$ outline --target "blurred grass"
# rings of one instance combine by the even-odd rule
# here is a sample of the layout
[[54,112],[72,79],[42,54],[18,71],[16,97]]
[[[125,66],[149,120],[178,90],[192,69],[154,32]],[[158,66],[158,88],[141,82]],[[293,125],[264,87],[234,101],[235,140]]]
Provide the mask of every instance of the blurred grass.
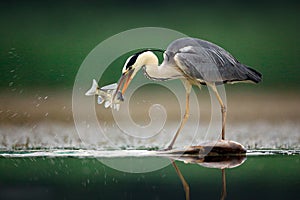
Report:
[[[13,91],[20,91],[32,88],[43,88],[47,87],[68,90],[72,88],[76,73],[87,54],[100,42],[113,35],[131,28],[151,26],[170,28],[184,33],[191,36],[208,40],[221,46],[230,52],[240,61],[262,72],[264,76],[264,82],[257,87],[264,89],[293,89],[298,87],[300,82],[298,77],[300,73],[298,57],[300,52],[300,40],[298,36],[300,15],[299,10],[299,3],[292,1],[256,1],[246,2],[237,0],[228,2],[216,1],[212,3],[208,1],[187,2],[181,1],[156,1],[150,2],[132,1],[59,1],[55,2],[49,1],[1,1],[0,12],[0,65],[1,69],[0,80],[0,88],[8,88]],[[115,73],[106,73],[105,82],[113,82],[117,80],[126,57],[124,56],[116,61],[112,69],[107,71]]]

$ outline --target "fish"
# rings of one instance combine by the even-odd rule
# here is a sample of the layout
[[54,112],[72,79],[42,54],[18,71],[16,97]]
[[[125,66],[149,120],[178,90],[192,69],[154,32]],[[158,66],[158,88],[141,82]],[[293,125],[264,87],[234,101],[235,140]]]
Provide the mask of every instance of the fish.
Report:
[[[87,96],[97,96],[97,103],[99,104],[103,104],[104,102],[104,107],[107,108],[112,108],[116,110],[119,110],[120,106],[120,103],[124,101],[124,98],[120,90],[118,91],[116,91],[119,84],[115,83],[104,86],[100,88],[97,82],[94,78],[90,89],[84,94]],[[116,92],[116,97],[113,100],[113,97]]]

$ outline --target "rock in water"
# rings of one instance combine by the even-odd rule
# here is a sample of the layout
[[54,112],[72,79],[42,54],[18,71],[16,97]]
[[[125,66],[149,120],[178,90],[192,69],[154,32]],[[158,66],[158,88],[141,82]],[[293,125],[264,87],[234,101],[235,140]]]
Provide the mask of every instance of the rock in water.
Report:
[[228,140],[217,140],[219,141],[206,142],[196,146],[190,146],[183,150],[176,150],[166,151],[166,153],[174,154],[193,155],[213,156],[230,155],[240,155],[245,154],[247,150],[244,146],[237,142]]

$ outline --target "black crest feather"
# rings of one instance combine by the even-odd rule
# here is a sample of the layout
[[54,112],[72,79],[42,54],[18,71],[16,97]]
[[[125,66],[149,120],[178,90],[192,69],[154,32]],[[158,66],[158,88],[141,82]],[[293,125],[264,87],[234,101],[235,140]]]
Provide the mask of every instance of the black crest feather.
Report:
[[165,52],[165,50],[159,49],[147,49],[140,51],[136,53],[131,57],[126,66],[126,69],[130,68],[136,61],[139,55],[145,52],[149,51],[156,52],[160,52],[165,53],[168,58],[169,60],[169,57]]

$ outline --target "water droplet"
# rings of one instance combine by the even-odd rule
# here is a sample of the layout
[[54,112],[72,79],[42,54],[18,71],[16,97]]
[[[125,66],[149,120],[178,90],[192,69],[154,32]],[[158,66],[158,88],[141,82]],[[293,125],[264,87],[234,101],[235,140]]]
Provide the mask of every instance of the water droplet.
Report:
[[48,99],[48,96],[46,96],[45,95],[44,100]]
[[48,112],[44,114],[46,115],[45,116],[47,117],[49,113]]
[[9,87],[10,87],[15,83],[11,82],[9,83]]

